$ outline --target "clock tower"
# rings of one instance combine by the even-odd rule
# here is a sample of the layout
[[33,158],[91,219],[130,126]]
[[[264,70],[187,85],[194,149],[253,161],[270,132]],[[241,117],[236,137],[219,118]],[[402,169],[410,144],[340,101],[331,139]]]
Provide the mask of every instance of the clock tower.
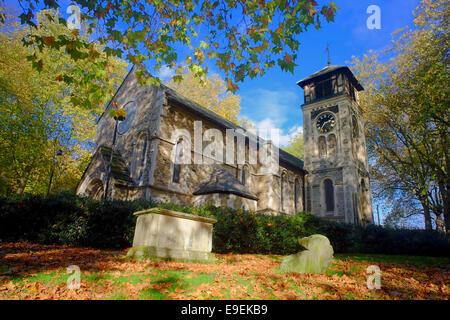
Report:
[[373,224],[371,193],[368,169],[362,110],[358,102],[358,94],[363,88],[348,67],[329,65],[323,69],[297,83],[304,91],[304,102],[302,106],[304,131],[304,167],[307,172],[306,211],[331,220],[357,224]]

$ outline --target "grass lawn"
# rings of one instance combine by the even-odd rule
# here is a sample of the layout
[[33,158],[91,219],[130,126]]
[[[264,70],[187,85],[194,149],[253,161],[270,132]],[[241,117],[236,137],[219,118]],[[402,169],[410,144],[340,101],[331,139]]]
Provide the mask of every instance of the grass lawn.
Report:
[[[169,261],[147,261],[136,262],[125,258],[126,250],[103,250],[23,243],[0,243],[0,299],[153,299],[301,299],[450,299],[450,258],[398,256],[359,254],[349,255],[337,254],[327,273],[322,275],[310,274],[284,273],[279,268],[283,256],[270,255],[232,254],[216,254],[217,261],[213,264],[194,264]],[[381,288],[377,290],[369,290],[366,285],[369,274],[365,272],[370,265],[378,265],[381,270]],[[66,273],[69,265],[80,266],[80,287],[76,289],[68,289],[67,280],[74,275]]]

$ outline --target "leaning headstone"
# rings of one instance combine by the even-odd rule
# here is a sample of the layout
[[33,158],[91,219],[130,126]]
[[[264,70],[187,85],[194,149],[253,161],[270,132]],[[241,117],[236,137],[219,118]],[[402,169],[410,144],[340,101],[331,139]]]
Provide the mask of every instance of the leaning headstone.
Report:
[[211,252],[212,248],[212,237],[213,225],[217,220],[165,209],[157,208],[151,209],[134,213],[137,217],[133,246],[126,255],[137,259],[152,258],[168,258],[183,261],[202,261],[209,262],[214,261],[214,256]]
[[300,252],[296,254],[290,255],[284,258],[281,264],[281,269],[288,272],[309,273],[325,273],[333,258],[333,249],[327,237],[317,234],[297,240],[306,250]]

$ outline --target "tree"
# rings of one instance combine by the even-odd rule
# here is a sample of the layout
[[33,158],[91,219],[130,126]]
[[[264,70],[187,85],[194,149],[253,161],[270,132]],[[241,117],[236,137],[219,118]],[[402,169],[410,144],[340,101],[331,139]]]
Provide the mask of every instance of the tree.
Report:
[[281,148],[285,151],[291,154],[300,159],[303,159],[304,155],[304,148],[303,133],[299,133],[289,141],[289,145],[287,147]]
[[[248,77],[253,78],[264,73],[268,69],[277,65],[283,70],[292,72],[300,45],[299,35],[310,27],[321,28],[322,18],[332,22],[337,8],[333,1],[325,5],[320,5],[314,0],[292,1],[276,1],[254,0],[249,1],[175,0],[168,1],[150,0],[134,1],[112,0],[92,1],[76,0],[72,1],[81,9],[81,17],[88,33],[103,46],[107,55],[125,59],[142,68],[145,62],[151,65],[157,72],[164,64],[179,70],[174,80],[181,81],[181,69],[184,63],[198,79],[208,74],[207,58],[215,62],[216,66],[225,73],[226,88],[233,92],[238,89],[237,83]],[[90,41],[85,41],[74,31],[75,38],[63,35],[57,38],[49,38],[35,33],[31,28],[25,39],[27,44],[39,51],[44,47],[63,49],[76,61],[82,59],[94,60],[99,59],[99,53]],[[21,22],[34,27],[36,11],[43,7],[56,9],[60,7],[56,0],[28,0],[19,2],[23,12],[20,16]],[[80,86],[88,86],[94,75],[102,69],[100,60],[94,72],[85,73],[83,78],[78,80]],[[145,75],[142,69],[137,74],[141,82],[159,84],[160,80]],[[46,66],[35,55],[29,55],[35,67],[41,69]],[[64,73],[64,81],[75,82],[72,74]],[[90,98],[83,102],[84,107],[91,107]],[[59,18],[60,22],[66,24],[66,19]]]
[[[450,231],[449,211],[450,201],[449,191],[450,183],[448,173],[450,168],[449,157],[449,102],[449,45],[448,24],[450,12],[448,3],[442,0],[437,1],[423,0],[415,14],[416,30],[401,30],[394,40],[392,48],[385,52],[377,53],[371,52],[362,59],[354,58],[354,68],[367,90],[361,94],[362,107],[365,111],[368,149],[380,176],[385,174],[396,179],[384,179],[384,187],[392,190],[396,189],[412,193],[422,205],[426,228],[431,230],[431,212],[435,214],[437,222],[444,217],[446,231]],[[396,181],[397,185],[393,186],[391,181]],[[384,57],[386,62],[380,62]]]
[[191,70],[186,70],[183,74],[183,79],[180,83],[173,80],[173,79],[167,83],[167,85],[188,98],[196,102],[202,106],[212,111],[226,119],[240,126],[247,127],[250,125],[247,119],[239,119],[240,105],[240,96],[231,93],[227,91],[225,83],[218,74],[207,76],[202,79],[196,78]]
[[[72,83],[68,84],[59,77],[61,70],[70,71],[73,67],[89,69],[92,62],[85,60],[74,62],[62,51],[44,49],[36,55],[48,67],[39,72],[32,67],[32,63],[26,59],[31,50],[22,43],[23,35],[27,33],[27,27],[22,28],[16,23],[9,26],[3,25],[0,35],[2,45],[0,49],[0,175],[3,187],[0,191],[4,195],[27,192],[38,193],[45,193],[48,187],[50,172],[57,149],[63,150],[63,156],[59,157],[55,170],[54,187],[59,188],[74,188],[80,178],[90,156],[95,129],[95,119],[102,105],[86,109],[73,104],[71,98],[89,94]],[[67,35],[72,33],[64,25],[49,21],[44,15],[58,16],[55,12],[46,11],[37,16],[38,27],[34,32],[43,36],[56,38],[63,34]],[[115,76],[98,83],[93,82],[93,86],[102,87],[111,96],[126,73],[126,65],[123,61],[109,58],[107,66]]]

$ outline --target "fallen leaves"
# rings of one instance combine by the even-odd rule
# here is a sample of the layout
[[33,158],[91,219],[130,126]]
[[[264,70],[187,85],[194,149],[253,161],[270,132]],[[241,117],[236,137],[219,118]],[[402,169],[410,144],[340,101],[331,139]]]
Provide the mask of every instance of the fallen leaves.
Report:
[[[312,274],[282,273],[279,268],[282,257],[274,255],[216,254],[217,264],[184,263],[171,261],[150,261],[136,262],[125,258],[126,250],[104,250],[24,243],[0,243],[0,299],[115,299],[119,298],[134,299],[277,299],[287,300],[308,299],[446,299],[450,297],[449,282],[449,264],[441,264],[430,266],[417,266],[408,264],[355,261],[351,259],[335,259],[327,274]],[[381,290],[368,290],[366,268],[372,264],[380,265],[382,286]],[[81,280],[79,289],[68,289],[66,282],[69,276],[66,272],[68,265],[78,265],[81,270]]]

